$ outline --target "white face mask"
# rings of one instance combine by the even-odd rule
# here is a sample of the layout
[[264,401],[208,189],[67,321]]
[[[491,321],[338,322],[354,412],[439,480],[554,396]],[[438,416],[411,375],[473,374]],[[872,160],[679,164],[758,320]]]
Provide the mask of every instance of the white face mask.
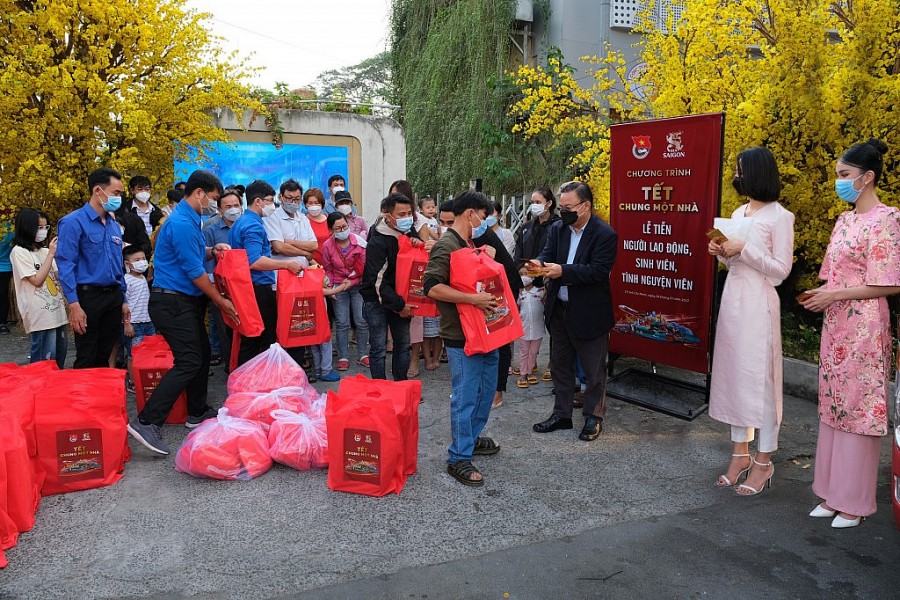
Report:
[[271,216],[275,212],[277,208],[273,202],[269,204],[264,204],[262,209],[263,217],[267,217]]
[[344,204],[341,205],[337,207],[337,211],[346,216],[351,214],[352,212],[352,205]]
[[337,193],[338,192],[345,191],[345,187],[341,186],[337,186],[332,189],[332,193],[333,195]]
[[307,210],[308,214],[312,216],[316,216],[320,215],[322,211],[322,207],[318,205],[309,205],[308,207],[307,205]]
[[132,263],[132,270],[138,273],[144,273],[148,268],[148,262],[145,258]]
[[543,204],[533,203],[530,207],[531,214],[535,217],[539,217],[543,215],[546,209]]
[[241,209],[238,207],[233,207],[223,211],[224,218],[231,222],[236,221],[240,217],[241,213]]
[[36,234],[36,238],[35,239],[36,243],[40,243],[46,240],[48,234],[48,230],[44,229],[39,229]]
[[143,203],[147,203],[150,199],[151,195],[150,193],[145,191],[141,191],[136,194],[135,197],[139,202]]

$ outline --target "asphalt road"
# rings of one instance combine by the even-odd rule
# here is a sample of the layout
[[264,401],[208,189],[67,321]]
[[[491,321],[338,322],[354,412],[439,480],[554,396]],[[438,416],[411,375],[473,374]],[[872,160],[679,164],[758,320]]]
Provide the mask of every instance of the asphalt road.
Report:
[[[740,498],[713,485],[729,454],[726,428],[703,415],[690,423],[611,399],[602,437],[592,444],[577,441],[578,428],[539,436],[530,427],[551,413],[550,383],[508,392],[505,405],[493,412],[486,431],[504,447],[498,455],[477,460],[487,482],[483,488],[467,488],[455,482],[443,470],[449,434],[449,370],[445,367],[424,375],[425,392],[420,411],[419,472],[410,478],[401,494],[378,499],[328,491],[324,472],[298,472],[279,466],[257,479],[246,483],[199,480],[173,471],[173,459],[153,456],[133,443],[134,456],[121,481],[112,487],[43,498],[34,530],[20,537],[19,545],[7,553],[11,565],[0,572],[0,598],[521,598],[897,598],[900,594],[900,536],[892,521],[888,491],[889,444],[884,440],[878,513],[854,530],[832,531],[827,520],[806,517],[816,501],[810,490],[817,423],[814,403],[788,396],[773,488],[754,498]],[[21,335],[0,337],[0,361],[24,362],[28,344]],[[213,400],[224,401],[225,375],[218,367],[209,381]],[[175,447],[187,432],[182,426],[167,426],[163,435]]]

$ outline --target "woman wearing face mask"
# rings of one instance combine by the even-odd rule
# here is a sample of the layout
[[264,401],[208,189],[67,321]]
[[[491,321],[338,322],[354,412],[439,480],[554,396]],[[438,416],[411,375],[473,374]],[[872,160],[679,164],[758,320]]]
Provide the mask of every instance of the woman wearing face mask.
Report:
[[[729,272],[722,295],[717,324],[709,406],[710,417],[731,426],[732,455],[728,470],[718,477],[717,485],[743,496],[759,494],[771,482],[775,471],[770,457],[777,449],[782,410],[782,368],[780,302],[775,288],[789,275],[793,262],[794,232],[794,216],[778,203],[781,188],[779,172],[773,154],[764,147],[751,147],[739,153],[733,185],[739,194],[749,201],[734,211],[731,220],[748,226],[745,238],[709,243],[708,252],[728,267]],[[757,455],[751,459],[748,446],[760,429]]]
[[487,227],[496,233],[511,256],[515,253],[516,242],[512,233],[509,229],[500,227],[499,223],[499,219],[502,214],[502,207],[498,201],[489,201],[490,214],[486,218]]
[[363,316],[363,300],[358,288],[365,266],[365,249],[351,232],[347,221],[341,213],[336,212],[327,216],[327,223],[333,235],[322,246],[322,263],[325,273],[333,287],[343,289],[333,297],[335,313],[335,335],[338,351],[337,371],[346,371],[349,367],[349,338],[351,309],[357,329],[358,365],[369,367],[368,346],[368,327]]
[[334,196],[337,212],[343,215],[346,222],[352,235],[356,235],[365,240],[368,234],[368,226],[363,217],[353,214],[353,201],[349,192],[343,191],[337,191]]
[[303,202],[307,212],[307,216],[316,238],[318,244],[318,248],[313,254],[313,259],[317,264],[322,264],[322,259],[321,250],[324,243],[331,235],[328,225],[327,220],[328,215],[324,213],[325,201],[324,196],[321,190],[317,188],[310,188],[304,193]]
[[61,370],[64,366],[67,352],[67,327],[68,319],[65,302],[58,278],[55,257],[57,249],[57,238],[53,237],[47,245],[49,222],[45,213],[31,209],[22,209],[17,215],[15,223],[14,246],[10,254],[18,308],[22,318],[25,330],[30,336],[31,346],[30,359],[32,363],[54,358]]
[[890,317],[886,297],[900,292],[900,210],[881,204],[875,189],[882,172],[887,146],[879,140],[871,139],[847,149],[837,162],[835,188],[836,194],[854,208],[838,216],[819,275],[826,285],[809,291],[800,303],[807,309],[824,313],[819,365],[819,434],[812,491],[823,500],[809,514],[813,517],[833,517],[832,528],[856,527],[862,518],[875,513],[877,477],[881,436],[887,435],[887,399],[891,352]]

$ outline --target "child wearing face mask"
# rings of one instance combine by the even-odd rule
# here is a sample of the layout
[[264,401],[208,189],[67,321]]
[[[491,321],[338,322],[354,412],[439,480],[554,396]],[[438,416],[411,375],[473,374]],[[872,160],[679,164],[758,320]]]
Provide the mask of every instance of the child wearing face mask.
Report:
[[65,300],[60,287],[54,258],[57,250],[57,237],[52,238],[46,246],[49,229],[48,218],[45,213],[31,209],[22,209],[16,217],[13,247],[10,254],[17,304],[25,330],[30,335],[31,347],[30,359],[32,363],[54,358],[61,370],[64,365],[67,352],[67,329],[68,319]]
[[155,335],[156,331],[149,315],[148,306],[150,294],[149,286],[144,274],[148,268],[148,262],[144,251],[139,247],[131,245],[123,249],[124,264],[126,269],[125,280],[127,288],[126,294],[131,313],[130,323],[124,323],[123,336],[121,340],[127,366],[128,379],[126,385],[129,391],[134,391],[134,385],[130,378],[131,370],[131,347],[140,343],[145,336]]

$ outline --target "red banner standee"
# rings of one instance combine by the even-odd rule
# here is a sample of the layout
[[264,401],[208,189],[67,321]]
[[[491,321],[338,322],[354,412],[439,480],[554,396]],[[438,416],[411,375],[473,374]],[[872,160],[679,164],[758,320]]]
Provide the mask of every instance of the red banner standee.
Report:
[[714,259],[707,252],[707,233],[719,209],[724,113],[629,123],[611,126],[611,181],[610,220],[619,237],[617,259],[611,275],[611,287],[616,323],[610,337],[610,351],[616,353],[705,374],[709,373],[711,324],[714,284]]

